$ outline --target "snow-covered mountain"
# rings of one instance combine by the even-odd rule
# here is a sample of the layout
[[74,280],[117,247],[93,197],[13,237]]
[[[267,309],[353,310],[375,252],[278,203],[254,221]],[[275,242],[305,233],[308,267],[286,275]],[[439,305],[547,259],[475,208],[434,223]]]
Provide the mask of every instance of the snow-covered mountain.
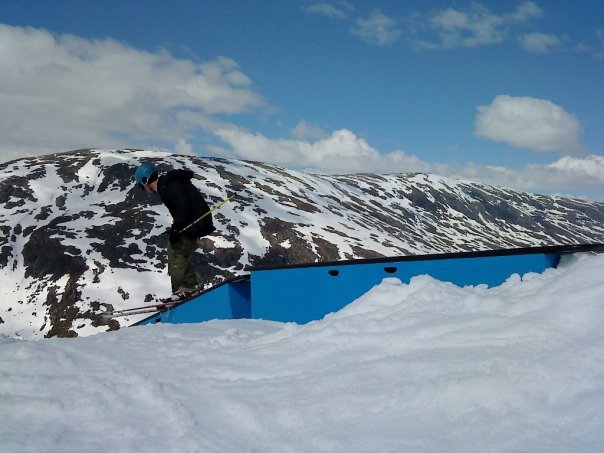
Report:
[[604,204],[560,197],[547,197],[426,174],[404,174],[384,175],[362,174],[333,176],[306,174],[256,162],[186,156],[143,150],[81,150],[73,152],[19,160],[0,165],[0,230],[0,334],[28,337],[85,335],[119,327],[119,320],[108,321],[99,315],[109,307],[122,308],[138,305],[156,296],[165,297],[171,292],[166,267],[166,231],[172,220],[157,196],[144,193],[133,185],[133,172],[141,161],[152,161],[161,172],[174,168],[190,168],[202,178],[194,181],[212,205],[238,191],[238,197],[215,213],[216,232],[203,240],[194,261],[202,279],[209,285],[242,273],[249,266],[301,263],[332,260],[560,244],[604,242]]

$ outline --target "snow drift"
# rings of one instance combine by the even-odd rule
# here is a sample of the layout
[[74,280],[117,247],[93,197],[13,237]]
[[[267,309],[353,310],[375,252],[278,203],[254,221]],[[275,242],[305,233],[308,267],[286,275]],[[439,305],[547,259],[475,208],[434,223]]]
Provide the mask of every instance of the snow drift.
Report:
[[566,257],[559,267],[540,274],[514,275],[499,287],[459,287],[420,275],[406,285],[389,278],[345,309],[305,326],[248,320],[210,322],[190,325],[156,325],[130,328],[83,338],[27,341],[4,337],[0,342],[0,438],[6,451],[332,451],[601,451],[604,447],[604,337],[601,330],[604,323],[604,255],[583,254]]

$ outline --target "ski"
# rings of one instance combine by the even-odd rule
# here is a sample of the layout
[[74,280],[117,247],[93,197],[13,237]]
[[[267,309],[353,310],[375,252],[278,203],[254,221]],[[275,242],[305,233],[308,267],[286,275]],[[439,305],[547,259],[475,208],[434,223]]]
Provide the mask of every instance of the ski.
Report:
[[135,307],[109,311],[101,315],[106,318],[112,318],[138,314],[151,313],[158,313],[190,301],[202,293],[203,289],[189,294],[186,298],[175,300],[160,300],[158,303]]
[[149,313],[157,313],[161,312],[178,305],[185,301],[177,300],[179,301],[167,302],[137,307],[122,309],[114,310],[103,313],[102,317],[110,318],[121,317],[131,315]]

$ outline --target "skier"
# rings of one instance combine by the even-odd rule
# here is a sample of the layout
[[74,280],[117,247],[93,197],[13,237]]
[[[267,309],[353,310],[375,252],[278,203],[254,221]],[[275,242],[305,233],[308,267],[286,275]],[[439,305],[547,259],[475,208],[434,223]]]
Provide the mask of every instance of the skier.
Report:
[[201,289],[190,260],[198,246],[197,239],[215,231],[209,207],[199,190],[192,184],[191,180],[194,176],[193,171],[180,169],[170,171],[159,177],[156,167],[152,163],[146,162],[138,167],[135,172],[136,185],[148,193],[158,193],[162,202],[168,209],[173,219],[169,232],[168,251],[168,272],[171,278],[172,296],[173,301],[186,298]]

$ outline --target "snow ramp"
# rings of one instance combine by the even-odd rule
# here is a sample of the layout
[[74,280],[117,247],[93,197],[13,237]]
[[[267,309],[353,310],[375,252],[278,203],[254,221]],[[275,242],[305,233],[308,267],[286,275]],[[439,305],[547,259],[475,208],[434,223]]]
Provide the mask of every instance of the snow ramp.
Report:
[[252,268],[249,274],[231,279],[209,289],[187,301],[157,313],[135,324],[140,325],[162,322],[173,323],[194,323],[217,319],[231,319],[250,318],[302,324],[321,319],[328,314],[339,310],[355,300],[386,278],[395,277],[408,284],[414,276],[425,275],[460,286],[477,285],[498,286],[514,274],[541,273],[547,269],[557,267],[562,255],[571,253],[604,251],[604,244],[581,244],[470,252],[379,258]]

